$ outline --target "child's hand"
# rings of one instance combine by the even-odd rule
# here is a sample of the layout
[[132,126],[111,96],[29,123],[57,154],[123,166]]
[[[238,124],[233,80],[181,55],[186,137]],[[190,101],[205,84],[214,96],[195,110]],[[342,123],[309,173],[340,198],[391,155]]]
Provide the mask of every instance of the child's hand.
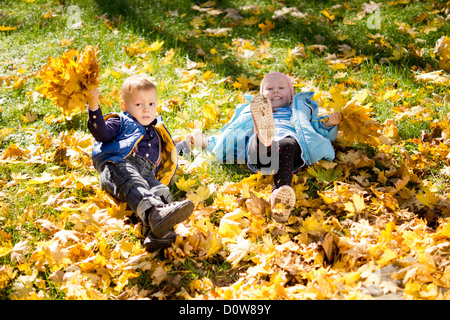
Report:
[[199,147],[206,148],[208,144],[207,141],[206,137],[205,137],[200,129],[195,129],[197,130],[193,130],[192,133],[188,133],[185,138],[191,149],[195,147]]
[[342,120],[342,116],[341,113],[333,113],[328,116],[328,120],[323,123],[324,126],[329,127],[339,124]]
[[97,88],[90,91],[87,98],[89,107],[90,110],[95,111],[99,108],[99,100],[100,92]]

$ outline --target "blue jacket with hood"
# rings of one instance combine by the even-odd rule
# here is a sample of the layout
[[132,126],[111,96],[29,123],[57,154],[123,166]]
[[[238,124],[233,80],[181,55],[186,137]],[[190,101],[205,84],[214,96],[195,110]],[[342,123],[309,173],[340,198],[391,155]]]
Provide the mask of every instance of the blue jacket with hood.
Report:
[[[95,141],[92,153],[92,157],[93,165],[97,171],[101,171],[105,163],[110,162],[116,163],[121,161],[133,153],[134,149],[145,134],[145,128],[141,125],[130,115],[126,112],[111,113],[104,116],[105,121],[111,117],[116,117],[120,119],[120,126],[119,131],[114,140],[106,143]],[[170,134],[162,123],[162,118],[158,116],[158,121],[154,127],[161,139],[160,151],[162,160],[160,168],[155,177],[164,184],[169,186],[176,172],[178,164],[178,152]]]
[[[302,152],[302,158],[305,164],[311,165],[323,159],[331,162],[335,157],[335,153],[331,143],[336,139],[338,131],[338,126],[327,127],[323,125],[322,120],[327,116],[318,116],[318,103],[312,99],[314,92],[302,92],[294,95],[292,104],[291,106],[293,110],[291,120],[296,132],[296,137],[300,144]],[[220,130],[220,134],[209,138],[209,144],[207,150],[211,151],[216,157],[219,163],[243,163],[247,162],[246,155],[247,144],[254,133],[254,125],[250,110],[251,95],[245,95],[246,103],[238,105],[230,121]],[[253,165],[247,164],[252,171],[256,172],[257,170]]]

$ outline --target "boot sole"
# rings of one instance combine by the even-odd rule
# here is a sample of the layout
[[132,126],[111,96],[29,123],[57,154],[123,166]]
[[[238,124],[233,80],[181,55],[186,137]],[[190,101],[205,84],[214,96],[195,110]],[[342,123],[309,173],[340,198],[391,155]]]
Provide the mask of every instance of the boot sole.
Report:
[[[290,214],[295,205],[295,192],[291,187],[287,186],[281,186],[278,190],[272,205],[272,216],[275,221],[282,223],[287,222]],[[281,203],[281,209],[275,209],[276,205]]]
[[261,94],[256,94],[258,95],[253,96],[250,103],[250,109],[255,127],[256,132],[259,139],[266,147],[270,146],[275,136],[275,128],[271,103],[269,99]]
[[188,202],[183,206],[171,214],[167,216],[157,224],[155,226],[151,226],[151,233],[157,238],[161,238],[171,231],[173,227],[177,224],[186,220],[192,213],[195,207],[195,206],[192,202]]
[[164,249],[170,247],[172,244],[176,239],[176,233],[174,232],[169,232],[169,233],[164,236],[166,237],[161,238],[157,238],[153,236],[150,234],[146,237],[143,243],[144,246],[148,252],[153,252],[159,249]]

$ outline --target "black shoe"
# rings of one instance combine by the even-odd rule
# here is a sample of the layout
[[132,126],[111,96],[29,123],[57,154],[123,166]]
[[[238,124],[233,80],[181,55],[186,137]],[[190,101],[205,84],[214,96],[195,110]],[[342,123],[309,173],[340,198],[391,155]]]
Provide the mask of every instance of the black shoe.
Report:
[[176,239],[177,234],[175,232],[171,231],[161,238],[157,238],[155,237],[150,233],[147,235],[143,243],[143,244],[145,248],[148,252],[153,252],[159,249],[164,249],[170,247],[171,245]]
[[185,220],[190,216],[193,211],[195,207],[192,201],[188,200],[183,201],[175,202],[169,204],[159,205],[155,206],[149,210],[148,219],[148,223],[150,227],[151,233],[155,238],[161,238],[171,231],[174,226],[179,223]]

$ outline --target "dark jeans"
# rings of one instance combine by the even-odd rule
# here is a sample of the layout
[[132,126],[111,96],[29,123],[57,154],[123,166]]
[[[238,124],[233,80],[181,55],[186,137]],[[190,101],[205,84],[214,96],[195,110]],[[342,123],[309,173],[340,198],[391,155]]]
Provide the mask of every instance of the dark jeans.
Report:
[[146,211],[156,205],[172,202],[173,198],[168,187],[157,180],[154,173],[154,165],[149,159],[138,156],[131,156],[118,163],[106,163],[99,176],[100,184],[101,188],[120,200],[125,201],[133,212],[137,214],[144,223],[147,223],[147,218]]
[[302,166],[304,162],[301,157],[301,149],[295,138],[288,137],[284,138],[279,141],[274,141],[270,147],[267,147],[262,144],[257,137],[251,140],[248,149],[248,161],[256,166],[264,174],[274,174],[274,189],[278,188],[284,185],[290,186],[291,184],[294,172],[294,168]]

